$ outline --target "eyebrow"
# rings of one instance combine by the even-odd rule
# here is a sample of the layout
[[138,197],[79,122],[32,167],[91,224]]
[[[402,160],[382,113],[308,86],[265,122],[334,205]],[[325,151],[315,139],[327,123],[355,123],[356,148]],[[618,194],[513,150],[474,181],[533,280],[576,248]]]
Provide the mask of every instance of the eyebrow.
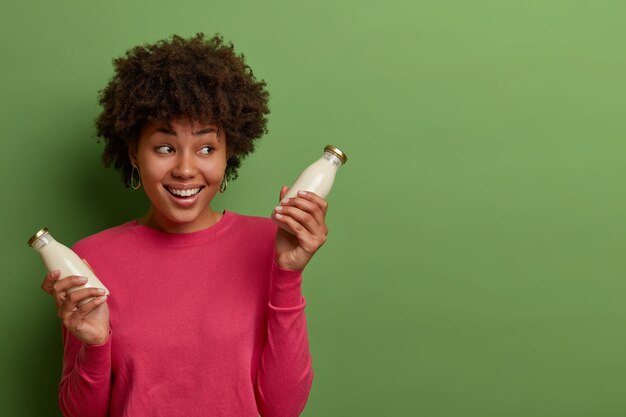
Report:
[[[175,136],[177,136],[176,132],[170,124],[166,125],[168,126],[162,126],[157,128],[156,131]],[[194,136],[200,136],[211,133],[215,133],[218,131],[216,128],[208,127],[191,133]]]
[[204,128],[198,131],[191,133],[195,136],[200,136],[211,133],[216,133],[218,130],[216,128],[208,127],[209,128]]

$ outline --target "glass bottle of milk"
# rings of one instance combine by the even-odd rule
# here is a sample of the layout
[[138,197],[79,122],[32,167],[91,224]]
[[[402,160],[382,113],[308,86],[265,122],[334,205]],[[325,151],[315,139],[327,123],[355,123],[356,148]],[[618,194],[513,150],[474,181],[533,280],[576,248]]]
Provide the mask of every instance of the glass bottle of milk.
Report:
[[332,187],[338,168],[347,162],[347,155],[339,149],[331,145],[327,145],[324,149],[324,153],[321,158],[306,168],[300,175],[283,198],[291,198],[296,196],[298,191],[306,191],[313,192],[325,199]]
[[[55,240],[50,234],[47,228],[42,228],[28,240],[28,245],[39,253],[48,272],[56,269],[61,271],[60,279],[73,275],[86,277],[88,280],[86,284],[68,289],[68,293],[84,288],[104,288],[108,296],[109,291],[100,281],[91,270],[81,259],[77,254],[67,247]],[[89,297],[78,304],[84,304],[92,300],[95,297]]]

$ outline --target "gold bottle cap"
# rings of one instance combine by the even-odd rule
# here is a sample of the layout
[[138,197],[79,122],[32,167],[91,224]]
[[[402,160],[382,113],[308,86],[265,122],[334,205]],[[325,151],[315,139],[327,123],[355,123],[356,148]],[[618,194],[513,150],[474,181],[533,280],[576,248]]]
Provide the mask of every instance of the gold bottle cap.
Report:
[[44,227],[45,228],[43,228],[36,232],[36,234],[31,237],[28,241],[28,245],[32,247],[33,243],[39,238],[44,235],[49,233],[48,229]]
[[342,161],[342,166],[343,164],[344,166],[348,159],[346,154],[338,148],[332,145],[327,145],[324,149],[324,151],[328,152],[332,152],[334,154]]

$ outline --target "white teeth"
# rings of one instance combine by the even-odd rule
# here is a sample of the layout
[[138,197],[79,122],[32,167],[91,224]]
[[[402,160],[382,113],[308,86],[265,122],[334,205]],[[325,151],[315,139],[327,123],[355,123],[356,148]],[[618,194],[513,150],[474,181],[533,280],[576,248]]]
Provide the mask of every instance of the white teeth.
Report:
[[200,188],[193,188],[195,189],[182,190],[172,189],[168,189],[172,194],[185,197],[192,196],[196,194],[200,191]]

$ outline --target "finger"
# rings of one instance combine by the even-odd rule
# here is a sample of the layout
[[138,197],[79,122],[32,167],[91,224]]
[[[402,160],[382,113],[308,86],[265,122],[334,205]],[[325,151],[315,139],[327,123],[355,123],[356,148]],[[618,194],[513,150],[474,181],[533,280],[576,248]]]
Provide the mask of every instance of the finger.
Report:
[[280,220],[275,217],[279,213],[273,212],[271,216],[270,216],[273,223],[277,225],[277,226],[290,234],[295,236],[296,232],[291,229],[284,221],[278,221]]
[[104,295],[99,295],[86,303],[77,305],[76,310],[74,314],[75,318],[82,320],[83,319],[99,306],[107,300],[108,296]]
[[66,300],[69,290],[76,287],[80,287],[86,284],[87,280],[85,277],[73,276],[70,276],[57,280],[53,286],[53,296],[58,310]]
[[299,222],[290,216],[287,216],[277,213],[274,217],[279,226],[287,231],[291,230],[298,240],[300,246],[303,250],[312,254],[323,245],[326,239],[326,235],[315,235],[311,233]]
[[[316,202],[297,197],[295,198],[285,199],[281,200],[281,205],[276,207],[274,211],[284,214],[288,214],[291,212],[290,207],[296,208],[310,214],[317,224],[317,226],[310,225],[317,230],[318,225],[326,235],[327,231],[325,219],[325,214],[321,206]],[[313,233],[314,229],[307,227]]]
[[325,215],[323,211],[324,200],[312,193],[302,194],[310,198],[308,200],[301,196],[281,200],[281,205],[274,208],[275,212],[285,215],[294,217],[296,220],[304,225],[310,233],[317,235],[322,234],[327,236],[328,232],[325,220]]
[[282,186],[281,189],[279,196],[279,201],[283,199],[283,198],[286,194],[288,192],[289,188],[285,186]]
[[106,302],[108,296],[100,296],[86,303],[76,307],[77,308],[73,312],[62,317],[62,320],[65,327],[76,335],[80,332],[85,324],[85,318],[96,309]]
[[328,201],[315,193],[309,192],[303,191],[305,192],[299,192],[298,195],[299,196],[315,203],[321,208],[324,215],[326,215],[328,210]]
[[68,294],[67,299],[69,303],[77,305],[89,298],[93,297],[97,297],[105,295],[106,291],[101,288],[85,288],[78,290],[74,291]]
[[272,214],[272,218],[278,226],[296,236],[304,232],[309,233],[309,231],[299,222],[290,216],[280,213],[275,212]]
[[57,280],[53,287],[55,292],[61,292],[66,291],[74,287],[83,286],[87,282],[87,278],[80,276],[69,276],[64,278]]
[[105,295],[105,290],[100,288],[85,288],[78,290],[74,291],[68,295],[62,304],[59,312],[59,316],[64,319],[79,309],[79,304],[83,301],[89,298],[98,297]]
[[275,208],[276,217],[280,218],[282,216],[294,219],[297,223],[305,228],[311,235],[326,235],[325,223],[318,223],[312,214],[293,206],[279,206]]
[[67,320],[77,309],[77,305],[71,303],[66,297],[59,305],[58,303],[57,313],[58,317],[63,321]]
[[320,207],[324,215],[326,215],[328,208],[328,204],[327,200],[312,192],[302,191],[298,191],[297,196],[306,200],[312,202]]
[[54,291],[54,286],[55,282],[60,278],[61,272],[60,270],[53,270],[49,272],[48,272],[44,278],[41,285],[41,289],[45,292],[52,295]]

